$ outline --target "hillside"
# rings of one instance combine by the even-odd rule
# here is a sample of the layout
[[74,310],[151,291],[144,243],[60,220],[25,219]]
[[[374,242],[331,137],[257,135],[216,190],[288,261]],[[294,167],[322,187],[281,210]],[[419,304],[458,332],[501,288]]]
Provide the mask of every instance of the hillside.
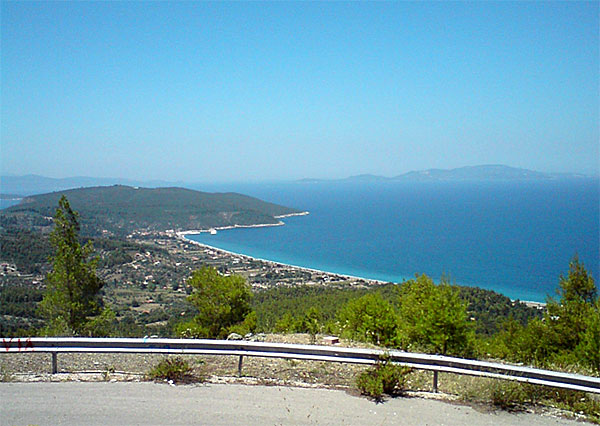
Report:
[[3,223],[14,221],[43,225],[46,218],[54,215],[60,197],[64,195],[68,198],[73,209],[79,212],[83,232],[90,235],[100,234],[104,230],[116,234],[122,234],[143,229],[159,231],[168,229],[185,230],[237,225],[274,224],[279,221],[273,216],[297,213],[297,210],[270,203],[251,197],[235,193],[207,193],[181,188],[144,188],[117,185],[76,189],[32,196],[23,199],[21,203],[2,211]]

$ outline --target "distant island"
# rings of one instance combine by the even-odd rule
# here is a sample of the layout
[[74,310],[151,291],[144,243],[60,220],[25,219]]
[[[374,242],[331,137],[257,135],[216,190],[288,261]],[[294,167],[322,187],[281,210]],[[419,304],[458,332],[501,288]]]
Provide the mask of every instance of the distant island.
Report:
[[117,185],[75,189],[25,197],[20,204],[4,209],[0,214],[3,223],[14,221],[23,222],[43,227],[52,225],[51,219],[54,215],[60,197],[65,194],[74,210],[79,212],[84,233],[88,235],[110,234],[121,235],[142,230],[154,231],[175,230],[196,230],[231,227],[281,224],[278,218],[304,213],[298,210],[263,201],[249,196],[235,193],[209,193],[176,187],[168,188],[145,188]]
[[[361,174],[339,179],[304,178],[295,182],[302,183],[341,182],[353,183],[384,182],[414,182],[459,181],[527,181],[589,178],[594,176],[575,173],[548,173],[501,165],[476,165],[450,169],[432,169],[410,172],[390,177],[372,174]],[[26,196],[61,191],[78,188],[119,185],[134,187],[154,188],[175,187],[197,187],[193,183],[179,181],[175,182],[160,180],[136,180],[124,178],[103,178],[79,176],[80,177],[54,178],[38,175],[30,174],[19,176],[0,176],[0,199],[18,199]]]
[[[413,171],[392,177],[388,177],[370,174],[362,174],[334,181],[341,182],[424,182],[449,181],[526,181],[541,180],[574,179],[590,177],[582,174],[568,173],[545,173],[521,168],[517,168],[504,165],[477,165],[451,169],[431,169],[419,171]],[[310,183],[315,183],[329,181],[321,179],[303,179],[299,182]]]
[[167,187],[180,187],[185,185],[181,182],[172,182],[157,180],[144,181],[122,178],[107,178],[85,177],[81,176],[64,178],[55,178],[32,174],[20,176],[0,176],[0,193],[9,194],[17,194],[18,199],[23,196],[46,193],[71,189],[89,187],[118,185],[148,187],[148,188]]

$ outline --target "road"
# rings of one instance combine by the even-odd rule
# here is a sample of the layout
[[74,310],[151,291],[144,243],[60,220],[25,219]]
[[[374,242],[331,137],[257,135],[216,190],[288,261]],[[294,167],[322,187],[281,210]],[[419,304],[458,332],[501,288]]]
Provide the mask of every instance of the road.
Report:
[[334,425],[495,425],[581,425],[574,421],[527,413],[487,412],[478,411],[473,408],[432,400],[416,398],[398,398],[379,404],[336,390],[215,384],[171,386],[164,384],[123,382],[111,383],[99,383],[66,382],[62,383],[0,383],[0,422],[1,426],[24,425],[183,425],[197,424],[218,425],[307,425],[311,424]]

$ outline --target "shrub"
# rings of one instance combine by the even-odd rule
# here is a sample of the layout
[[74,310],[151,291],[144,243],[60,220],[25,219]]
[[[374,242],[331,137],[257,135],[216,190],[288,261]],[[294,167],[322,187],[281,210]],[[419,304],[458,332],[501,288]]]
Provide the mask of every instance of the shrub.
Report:
[[397,315],[390,304],[378,293],[366,295],[357,299],[349,301],[338,313],[337,318],[340,324],[343,337],[362,340],[379,345],[388,346],[395,346],[396,342],[398,321]]
[[375,366],[362,372],[357,378],[356,384],[361,393],[378,401],[381,401],[384,394],[394,396],[403,393],[407,375],[411,370],[411,368],[399,366],[387,361],[383,361]]
[[84,325],[81,333],[87,335],[90,337],[107,337],[114,335],[116,320],[116,314],[112,309],[107,307],[102,310],[101,314],[87,321]]
[[302,326],[303,330],[309,333],[311,342],[313,345],[316,341],[316,336],[321,330],[322,315],[320,311],[316,307],[312,307],[307,310],[303,319]]
[[[251,312],[250,302],[252,298],[252,293],[249,286],[243,277],[237,275],[225,276],[220,274],[214,267],[204,267],[201,269],[193,272],[191,278],[186,282],[194,289],[187,300],[197,309],[198,313],[193,320],[197,327],[184,327],[184,332],[188,328],[196,335],[192,337],[217,338],[223,338],[228,335],[231,327],[244,322],[246,318]],[[246,326],[251,327],[252,317]]]
[[256,312],[252,311],[245,318],[241,323],[234,325],[229,329],[229,333],[236,333],[244,336],[249,333],[253,333],[256,332],[257,324],[257,317]]
[[148,379],[158,381],[165,380],[163,381],[182,382],[189,382],[193,378],[192,369],[187,361],[179,357],[173,358],[166,358],[161,361],[148,372],[147,375]]
[[526,402],[527,396],[522,384],[513,382],[501,381],[494,381],[490,389],[491,403],[495,406],[504,410],[514,410]]

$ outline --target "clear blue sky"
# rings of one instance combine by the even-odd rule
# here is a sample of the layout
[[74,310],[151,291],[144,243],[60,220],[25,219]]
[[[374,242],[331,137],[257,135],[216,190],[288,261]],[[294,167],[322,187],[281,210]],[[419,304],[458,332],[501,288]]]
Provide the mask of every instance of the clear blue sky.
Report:
[[368,172],[390,176],[413,170],[496,163],[545,171],[599,173],[599,2],[353,3],[240,3],[2,2],[1,9],[1,174],[40,174],[54,177],[85,176],[196,181],[291,179],[310,177],[340,177]]

